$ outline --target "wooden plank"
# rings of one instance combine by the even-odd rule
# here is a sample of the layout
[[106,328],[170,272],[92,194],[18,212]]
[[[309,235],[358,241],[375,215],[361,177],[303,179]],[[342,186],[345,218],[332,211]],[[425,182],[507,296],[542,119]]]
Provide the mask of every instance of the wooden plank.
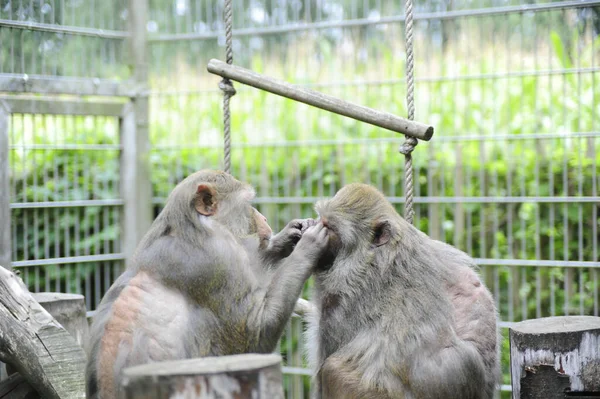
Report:
[[10,113],[8,105],[4,101],[0,100],[0,265],[10,270],[11,266],[11,221],[10,198],[9,157],[9,125]]
[[68,26],[51,23],[43,23],[31,21],[32,20],[23,21],[8,19],[0,19],[0,28],[23,29],[21,30],[55,33],[76,36],[84,36],[107,39],[121,40],[127,38],[128,34],[127,32],[116,30],[89,28],[77,26]]
[[0,92],[11,93],[63,94],[98,96],[102,96],[129,97],[136,92],[135,85],[130,81],[120,81],[92,78],[75,78],[20,74],[2,74],[0,77]]
[[82,255],[69,257],[40,259],[36,260],[14,261],[12,263],[13,267],[19,267],[19,268],[40,266],[53,265],[61,265],[78,263],[105,262],[116,261],[125,259],[124,255],[120,253],[108,253],[110,254],[92,255]]
[[190,359],[175,361],[152,363],[129,368],[124,371],[125,377],[123,381],[125,399],[169,399],[174,398],[204,399],[215,398],[264,399],[283,399],[284,395],[282,383],[281,358],[278,354],[241,354],[227,356]]
[[84,351],[73,338],[40,304],[35,301],[20,278],[5,268],[0,267],[0,337],[0,359],[17,371],[38,391],[41,397],[52,399],[66,399],[85,398],[85,384],[84,373],[86,358]]
[[429,141],[435,132],[433,127],[422,123],[409,120],[389,113],[376,110],[349,102],[332,96],[265,76],[244,68],[228,64],[219,60],[211,59],[206,69],[211,73],[263,90],[331,112],[345,116],[422,140]]
[[3,97],[9,107],[11,113],[28,114],[70,115],[83,116],[107,116],[118,117],[122,116],[124,104],[115,102],[95,102],[73,101],[63,101],[55,99],[18,99],[7,97]]

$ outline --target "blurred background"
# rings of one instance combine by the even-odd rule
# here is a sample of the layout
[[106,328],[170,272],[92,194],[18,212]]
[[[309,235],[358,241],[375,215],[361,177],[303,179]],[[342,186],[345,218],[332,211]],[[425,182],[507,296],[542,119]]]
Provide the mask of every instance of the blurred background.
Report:
[[[85,294],[88,311],[93,311],[114,279],[122,272],[126,260],[150,219],[158,214],[171,188],[190,173],[202,168],[223,168],[223,114],[219,78],[205,71],[209,58],[225,60],[223,0],[0,0],[0,162],[0,199],[0,231],[0,262],[19,271],[31,292],[54,291]],[[415,226],[433,237],[455,245],[475,258],[499,308],[503,330],[503,397],[509,397],[510,381],[507,327],[519,320],[555,315],[599,315],[600,53],[600,0],[566,1],[497,0],[422,0],[415,3],[415,119],[436,127],[432,141],[419,143],[415,151]],[[406,116],[404,2],[377,0],[234,0],[234,64],[399,116]],[[232,174],[257,188],[256,205],[277,231],[293,218],[315,216],[311,206],[317,198],[331,196],[345,184],[358,180],[378,186],[403,214],[403,156],[397,152],[403,136],[234,83],[237,93],[232,100]],[[309,383],[302,339],[302,321],[294,318],[281,342],[287,398],[308,398]]]

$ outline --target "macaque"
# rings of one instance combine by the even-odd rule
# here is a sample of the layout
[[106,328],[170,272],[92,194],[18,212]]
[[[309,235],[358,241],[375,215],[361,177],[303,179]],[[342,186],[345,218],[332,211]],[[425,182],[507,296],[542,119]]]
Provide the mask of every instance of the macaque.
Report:
[[386,399],[390,398],[423,399],[492,399],[499,376],[499,338],[497,324],[497,311],[491,294],[478,277],[473,260],[462,251],[429,237],[404,220],[378,190],[366,184],[353,184],[343,187],[332,199],[319,202],[315,206],[321,224],[329,229],[329,244],[316,269],[312,312],[308,303],[301,306],[308,319],[307,343],[311,347],[309,357],[315,371],[313,396],[320,399]]
[[251,187],[220,171],[202,170],[189,176],[176,186],[170,195],[165,206],[139,244],[130,265],[106,293],[96,313],[91,330],[86,373],[87,397],[102,399],[119,397],[123,369],[128,367],[152,362],[245,353],[273,353],[305,284],[328,244],[327,228],[310,220],[294,220],[274,237],[266,218],[250,205],[255,193]]

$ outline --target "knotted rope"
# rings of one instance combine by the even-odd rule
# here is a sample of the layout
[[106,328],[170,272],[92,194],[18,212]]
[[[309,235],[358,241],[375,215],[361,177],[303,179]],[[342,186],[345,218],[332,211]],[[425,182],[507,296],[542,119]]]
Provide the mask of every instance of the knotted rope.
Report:
[[[413,7],[412,0],[406,0],[405,5],[405,21],[406,49],[407,59],[406,63],[407,95],[407,106],[408,114],[407,119],[414,120],[415,107],[414,106],[414,64],[413,41]],[[414,214],[413,205],[413,173],[412,152],[418,144],[418,140],[416,138],[405,136],[405,140],[398,151],[405,155],[405,218],[409,223],[413,224],[413,218]]]
[[[230,174],[231,166],[231,124],[230,99],[237,93],[232,83],[228,78],[223,78],[219,84],[219,87],[223,92],[224,138],[224,171]],[[231,0],[225,0],[224,3],[225,40],[226,50],[226,60],[227,64],[233,64],[233,59],[232,32],[233,28],[233,9]]]

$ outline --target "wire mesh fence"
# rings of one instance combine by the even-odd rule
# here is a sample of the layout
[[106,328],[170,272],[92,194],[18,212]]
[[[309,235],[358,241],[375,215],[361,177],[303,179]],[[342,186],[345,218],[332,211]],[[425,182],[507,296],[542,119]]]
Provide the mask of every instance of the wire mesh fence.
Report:
[[94,309],[109,286],[122,271],[122,259],[120,247],[120,200],[118,173],[120,152],[118,123],[115,119],[101,116],[46,115],[13,113],[10,122],[10,150],[12,229],[12,266],[23,270],[24,282],[35,292],[52,291],[85,294],[87,309]]
[[[493,1],[453,2],[430,0],[415,5],[416,119],[435,125],[433,141],[419,144],[415,152],[415,224],[426,233],[463,249],[477,260],[486,283],[494,295],[504,327],[521,319],[566,314],[599,315],[598,295],[600,107],[600,0],[547,2]],[[221,99],[217,78],[205,72],[210,58],[225,59],[221,0],[150,0],[147,25],[149,81],[141,94],[131,83],[128,19],[132,10],[123,1],[0,1],[0,91],[94,95],[147,96],[149,100],[150,170],[155,216],[174,185],[193,170],[221,167],[223,158]],[[13,266],[24,271],[30,289],[84,292],[91,311],[122,266],[122,204],[118,117],[12,114],[10,122],[10,168]],[[400,2],[344,0],[330,1],[308,0],[234,0],[234,64],[405,117],[404,15]],[[232,173],[257,187],[256,204],[276,231],[293,218],[314,216],[311,204],[353,181],[365,181],[381,189],[402,213],[403,158],[397,151],[404,137],[236,84],[237,94],[232,100]],[[303,355],[302,320],[292,320],[282,341],[288,397],[308,397],[309,380]],[[509,384],[507,339],[503,343],[504,384]]]

